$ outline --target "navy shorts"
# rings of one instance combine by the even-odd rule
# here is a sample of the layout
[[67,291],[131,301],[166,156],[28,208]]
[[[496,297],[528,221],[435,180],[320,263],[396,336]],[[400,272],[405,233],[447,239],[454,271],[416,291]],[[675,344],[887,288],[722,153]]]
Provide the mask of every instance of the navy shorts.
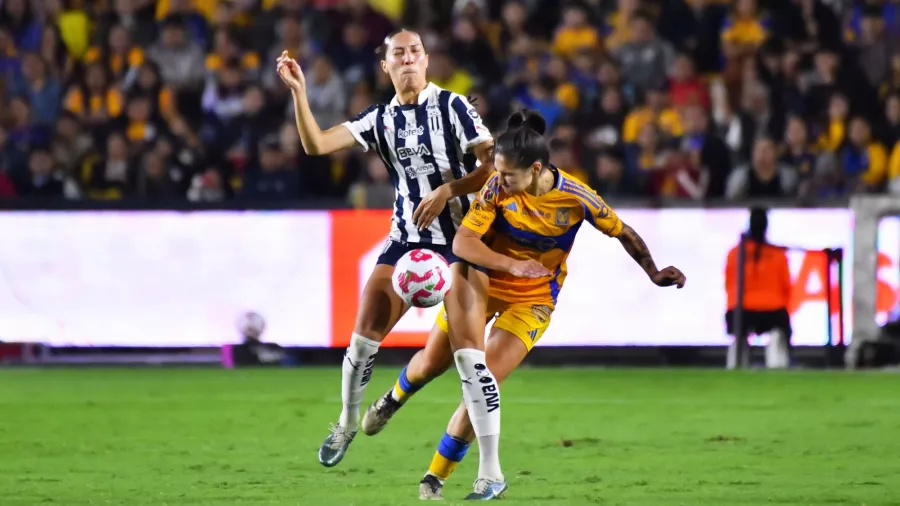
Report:
[[435,252],[444,257],[449,265],[462,260],[452,253],[452,245],[441,245],[426,243],[410,243],[393,239],[389,239],[386,243],[382,251],[377,260],[377,265],[387,265],[394,266],[401,257],[408,252],[417,249],[427,249]]

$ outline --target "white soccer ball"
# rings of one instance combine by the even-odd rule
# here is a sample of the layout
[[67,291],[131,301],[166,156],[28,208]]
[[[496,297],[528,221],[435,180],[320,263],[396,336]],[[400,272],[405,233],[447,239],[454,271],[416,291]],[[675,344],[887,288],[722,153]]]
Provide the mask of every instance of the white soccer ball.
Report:
[[408,305],[423,308],[431,307],[441,303],[451,287],[452,279],[450,267],[446,260],[440,254],[428,249],[415,249],[406,253],[398,260],[393,273],[392,282],[394,290]]
[[266,327],[266,323],[264,319],[260,314],[251,311],[243,314],[236,320],[236,326],[241,335],[258,339],[263,333]]

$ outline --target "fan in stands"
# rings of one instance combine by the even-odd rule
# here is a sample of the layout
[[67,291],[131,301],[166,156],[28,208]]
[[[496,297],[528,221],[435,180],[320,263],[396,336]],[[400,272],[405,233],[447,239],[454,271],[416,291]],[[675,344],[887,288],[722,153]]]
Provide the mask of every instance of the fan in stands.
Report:
[[394,290],[408,305],[423,308],[431,307],[441,303],[451,287],[452,277],[449,265],[442,255],[428,249],[415,249],[408,252],[401,257],[395,267],[392,280]]

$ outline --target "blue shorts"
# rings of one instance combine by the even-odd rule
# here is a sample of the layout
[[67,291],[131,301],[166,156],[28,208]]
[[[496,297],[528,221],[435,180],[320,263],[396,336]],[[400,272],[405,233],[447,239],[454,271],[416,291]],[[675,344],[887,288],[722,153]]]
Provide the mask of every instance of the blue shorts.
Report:
[[428,243],[410,243],[392,239],[388,239],[382,251],[377,260],[377,265],[386,265],[395,266],[398,260],[405,254],[410,251],[417,249],[427,249],[435,252],[444,257],[448,264],[463,261],[452,253],[452,245],[440,245]]

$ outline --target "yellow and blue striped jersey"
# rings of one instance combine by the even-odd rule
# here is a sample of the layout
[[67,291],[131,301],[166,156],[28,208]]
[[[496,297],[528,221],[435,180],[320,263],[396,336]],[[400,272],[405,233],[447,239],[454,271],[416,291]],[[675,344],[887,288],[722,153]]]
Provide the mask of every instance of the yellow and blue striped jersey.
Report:
[[567,275],[566,260],[581,224],[585,221],[608,236],[615,237],[621,233],[623,224],[616,214],[594,190],[570,175],[551,166],[556,176],[555,186],[545,195],[534,196],[524,192],[509,194],[501,188],[499,175],[495,173],[484,186],[463,221],[463,225],[483,237],[492,250],[519,260],[537,260],[554,274],[549,278],[520,278],[504,272],[491,271],[489,296],[509,302],[525,302],[555,305],[560,290]]

